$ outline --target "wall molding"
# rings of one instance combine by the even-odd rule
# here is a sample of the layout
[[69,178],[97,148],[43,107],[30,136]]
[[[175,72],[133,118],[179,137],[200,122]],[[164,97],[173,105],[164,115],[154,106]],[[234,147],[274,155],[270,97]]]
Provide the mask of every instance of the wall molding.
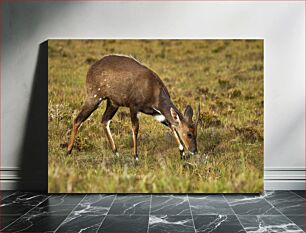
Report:
[[[300,167],[268,167],[264,169],[264,190],[304,190],[306,186],[306,168]],[[29,184],[33,184],[32,187],[26,187],[30,190],[39,190],[40,184],[47,182],[41,179],[42,172],[38,171],[32,171],[38,175],[36,175],[37,179],[35,180],[28,180],[27,177],[20,177],[21,168],[17,167],[2,167],[0,170],[0,186],[2,190],[12,190],[16,189],[22,180],[27,180]]]
[[305,190],[305,180],[266,180],[265,178],[264,183],[264,190]]
[[22,170],[18,167],[2,167],[1,169],[0,167],[0,172],[5,171],[18,171]]
[[265,168],[264,171],[264,189],[267,190],[305,190],[305,185],[306,179],[305,175],[306,169],[301,167],[274,167],[272,168]]
[[[18,167],[3,167],[1,168],[0,169],[0,189],[3,190],[21,190],[38,191],[42,191],[42,187],[45,187],[47,180],[45,180],[41,177],[46,177],[42,170],[38,171],[33,170],[33,172],[30,177],[21,177],[22,170]],[[33,180],[33,176],[38,178]]]
[[288,180],[297,181],[305,181],[305,173],[306,169],[304,168],[293,168],[287,167],[285,168],[269,168],[264,170],[264,177],[265,181],[269,180],[270,181],[275,180],[279,180],[290,181]]
[[265,166],[264,171],[306,171],[306,168],[304,167],[266,167]]

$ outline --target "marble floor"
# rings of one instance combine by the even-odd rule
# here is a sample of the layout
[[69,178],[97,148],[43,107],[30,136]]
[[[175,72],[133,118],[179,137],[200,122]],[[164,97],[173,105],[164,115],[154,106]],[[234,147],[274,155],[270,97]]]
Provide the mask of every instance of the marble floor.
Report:
[[267,191],[260,195],[219,194],[215,195],[108,195],[93,194],[83,195],[78,194],[64,195],[51,195],[28,192],[16,192],[0,191],[0,232],[7,232],[304,232],[305,210],[305,196],[303,191]]

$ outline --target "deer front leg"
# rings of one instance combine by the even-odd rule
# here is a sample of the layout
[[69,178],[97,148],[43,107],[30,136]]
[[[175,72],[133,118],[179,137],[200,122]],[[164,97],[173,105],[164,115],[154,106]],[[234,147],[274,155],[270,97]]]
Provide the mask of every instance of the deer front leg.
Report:
[[133,138],[133,154],[135,158],[136,161],[138,161],[137,143],[137,140],[139,128],[139,121],[137,115],[137,111],[135,111],[131,109],[130,111],[131,115],[132,128]]
[[111,101],[107,101],[107,106],[102,118],[102,124],[104,132],[106,136],[111,147],[113,153],[117,156],[119,155],[117,151],[117,149],[110,131],[109,125],[110,125],[111,120],[117,111],[118,109],[119,108],[114,106],[109,102]]
[[182,145],[178,135],[176,131],[172,126],[171,129],[174,135],[175,139],[176,139],[179,146],[179,148],[181,159],[185,159],[185,154],[183,145]]

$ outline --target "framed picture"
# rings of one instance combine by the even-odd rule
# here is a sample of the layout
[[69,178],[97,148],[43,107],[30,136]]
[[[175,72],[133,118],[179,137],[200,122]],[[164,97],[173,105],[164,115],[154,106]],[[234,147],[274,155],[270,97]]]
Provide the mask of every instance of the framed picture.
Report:
[[102,39],[98,40],[48,40],[48,192],[53,193],[228,193],[254,193],[263,191],[264,113],[264,72],[263,59],[264,41],[260,39],[162,39],[155,40],[144,39]]

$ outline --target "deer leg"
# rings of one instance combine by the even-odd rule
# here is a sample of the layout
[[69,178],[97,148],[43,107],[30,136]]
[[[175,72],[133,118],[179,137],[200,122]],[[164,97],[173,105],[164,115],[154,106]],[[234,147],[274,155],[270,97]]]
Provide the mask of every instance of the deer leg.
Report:
[[132,125],[133,141],[133,153],[136,161],[138,161],[137,144],[137,140],[139,128],[139,121],[137,115],[138,112],[131,109],[130,110],[131,119]]
[[68,147],[67,149],[69,154],[71,153],[75,139],[77,133],[79,128],[84,121],[96,110],[99,105],[99,101],[98,103],[94,101],[88,99],[83,106],[82,109],[78,115],[73,122],[73,125],[71,135],[68,143]]
[[118,109],[118,107],[113,106],[109,100],[108,99],[106,109],[103,115],[102,120],[102,124],[104,132],[106,136],[111,147],[113,153],[118,156],[118,154],[117,149],[110,131],[109,125],[110,125],[111,120],[116,113]]
[[184,148],[177,133],[175,129],[171,127],[171,129],[175,137],[175,139],[176,139],[179,146],[179,148],[181,159],[185,159],[185,155]]

